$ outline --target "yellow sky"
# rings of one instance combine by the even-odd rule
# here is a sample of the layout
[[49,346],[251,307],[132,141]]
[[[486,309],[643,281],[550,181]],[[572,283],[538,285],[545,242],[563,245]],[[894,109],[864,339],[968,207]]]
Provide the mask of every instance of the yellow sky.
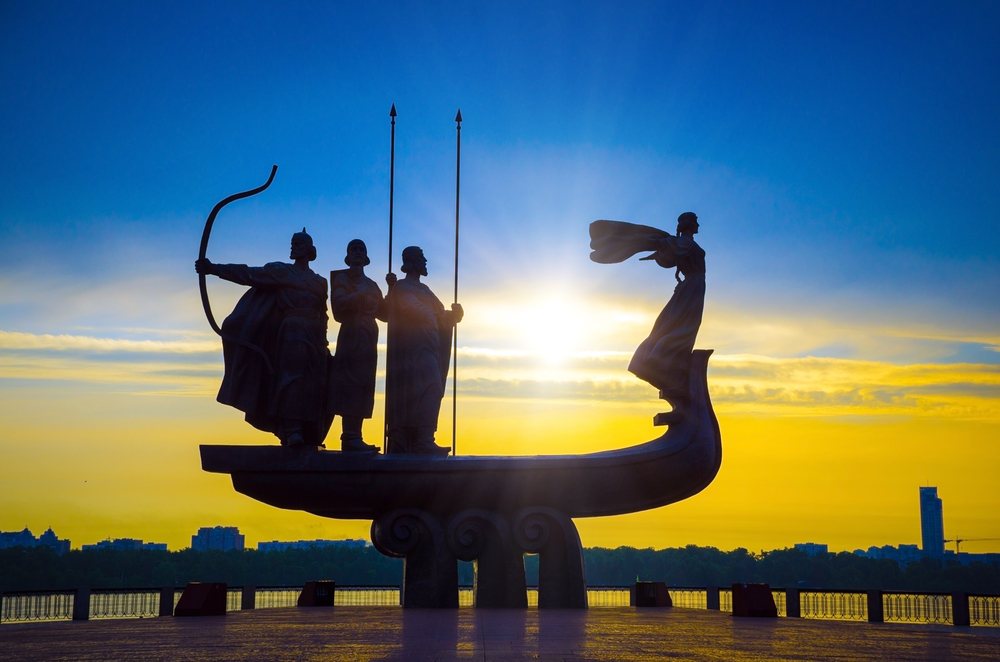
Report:
[[[1000,369],[995,365],[729,354],[720,351],[711,359],[710,386],[723,433],[724,461],[717,479],[704,492],[681,503],[640,514],[578,521],[585,546],[665,547],[691,544],[770,549],[807,541],[824,542],[836,549],[919,542],[918,486],[936,485],[944,502],[946,536],[995,537],[1000,533],[1000,495],[992,488],[1000,461]],[[135,341],[76,335],[51,336],[0,332],[0,422],[4,431],[0,469],[0,529],[31,527],[36,534],[48,526],[77,545],[111,537],[135,537],[183,548],[199,526],[238,525],[251,546],[262,540],[367,537],[368,522],[337,521],[271,508],[234,492],[227,476],[200,472],[199,443],[275,443],[270,436],[250,429],[238,412],[213,401],[222,370],[216,338],[194,332],[159,341]],[[536,454],[588,452],[634,445],[659,435],[650,418],[663,408],[652,388],[624,372],[632,345],[641,340],[657,309],[637,304],[580,306],[569,301],[556,314],[548,335],[515,337],[519,323],[553,311],[543,304],[497,306],[471,316],[463,337],[483,338],[481,327],[492,329],[507,342],[463,346],[460,355],[459,452],[463,454]],[[769,343],[793,347],[803,335],[823,336],[817,325],[762,319],[757,344],[746,339],[756,332],[745,324],[708,323],[703,338],[767,352]],[[566,343],[551,343],[569,319],[578,331]],[[880,334],[906,344],[906,334],[883,329],[867,332],[873,343]],[[441,442],[450,441],[450,406],[443,407]],[[381,428],[381,398],[373,420],[365,424],[370,438]],[[986,551],[990,545],[969,543],[968,551]]]

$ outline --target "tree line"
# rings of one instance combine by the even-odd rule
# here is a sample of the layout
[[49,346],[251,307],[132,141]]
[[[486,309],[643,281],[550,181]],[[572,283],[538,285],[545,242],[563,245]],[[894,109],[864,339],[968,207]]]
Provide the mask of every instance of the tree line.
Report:
[[[314,579],[332,579],[343,585],[400,585],[403,571],[402,560],[385,557],[372,548],[330,547],[264,552],[253,550],[240,551],[74,550],[60,556],[48,547],[0,549],[0,591],[45,590],[84,587],[97,588],[184,586],[189,581],[222,581],[230,585],[295,586]],[[809,555],[799,550],[787,549],[754,553],[742,548],[730,551],[694,546],[659,550],[619,547],[614,549],[590,548],[584,550],[586,581],[591,586],[620,586],[639,581],[660,581],[679,586],[726,586],[739,582],[763,582],[775,587],[932,591],[1000,594],[1000,563],[943,563],[929,558],[900,567],[894,560],[865,558],[848,553]],[[529,585],[538,584],[538,556],[525,555],[526,580]],[[472,563],[459,563],[459,583],[468,585],[473,583]]]

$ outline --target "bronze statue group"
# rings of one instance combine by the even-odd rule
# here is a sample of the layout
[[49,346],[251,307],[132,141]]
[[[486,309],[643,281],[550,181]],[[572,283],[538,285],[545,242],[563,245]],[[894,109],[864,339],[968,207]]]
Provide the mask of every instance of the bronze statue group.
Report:
[[[402,250],[402,281],[391,272],[386,276],[387,296],[363,271],[370,262],[365,243],[357,238],[347,245],[346,269],[330,272],[329,307],[340,326],[335,353],[331,356],[328,344],[327,280],[309,268],[317,253],[305,228],[291,237],[290,264],[276,261],[257,268],[239,264],[215,264],[203,258],[194,263],[197,272],[251,287],[222,325],[225,374],[217,399],[244,412],[246,421],[258,429],[275,434],[284,446],[308,449],[321,448],[336,415],[342,418],[341,451],[377,453],[379,448],[362,440],[362,421],[373,416],[377,363],[378,319],[387,323],[385,414],[386,452],[445,456],[451,450],[434,442],[451,356],[452,333],[464,314],[457,302],[448,310],[420,278],[427,275],[427,261],[419,246]],[[655,322],[650,336],[639,345],[627,369],[659,390],[660,397],[673,405],[673,410],[654,419],[656,425],[681,422],[688,406],[691,353],[702,318],[705,293],[705,253],[692,237],[699,231],[698,216],[688,211],[678,217],[676,236],[653,227],[600,219],[590,225],[592,260],[603,264],[621,262],[644,250],[662,268],[676,268],[677,285],[672,297]]]
[[450,449],[435,444],[438,417],[449,367],[452,334],[464,311],[456,302],[449,311],[420,279],[427,274],[427,261],[419,247],[404,248],[401,281],[392,273],[387,274],[387,296],[363,271],[370,262],[365,243],[357,238],[348,244],[345,262],[348,268],[330,273],[330,309],[340,326],[335,353],[331,356],[328,344],[327,281],[308,266],[318,256],[312,239],[304,229],[292,236],[290,258],[294,263],[273,262],[257,268],[238,264],[216,264],[202,258],[195,263],[196,271],[250,287],[222,325],[225,374],[217,399],[244,412],[247,423],[278,437],[284,446],[308,449],[321,447],[336,415],[342,418],[341,451],[376,453],[379,448],[363,441],[362,422],[373,415],[377,368],[378,320],[388,323],[385,412],[387,452],[447,455]]

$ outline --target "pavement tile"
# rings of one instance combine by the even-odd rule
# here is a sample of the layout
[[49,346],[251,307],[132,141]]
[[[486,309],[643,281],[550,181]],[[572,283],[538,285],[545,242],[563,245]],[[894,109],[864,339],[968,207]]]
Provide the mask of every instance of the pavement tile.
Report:
[[1000,660],[1000,629],[935,626],[879,625],[797,619],[736,619],[725,613],[688,609],[638,610],[631,608],[597,608],[589,610],[403,610],[397,607],[341,607],[263,609],[207,618],[161,618],[60,623],[6,624],[0,627],[0,661],[172,661],[179,660],[274,661],[389,660],[425,661],[560,660],[660,660],[710,662],[810,661],[865,662],[872,660],[943,662],[950,660]]

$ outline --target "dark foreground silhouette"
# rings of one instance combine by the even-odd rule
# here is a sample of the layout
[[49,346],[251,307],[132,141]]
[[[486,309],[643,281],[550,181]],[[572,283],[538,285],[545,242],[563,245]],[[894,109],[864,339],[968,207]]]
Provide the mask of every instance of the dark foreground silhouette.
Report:
[[[136,587],[183,586],[189,581],[222,581],[234,585],[299,585],[316,578],[331,578],[344,585],[399,585],[402,578],[402,559],[387,558],[371,548],[317,548],[264,553],[255,551],[201,552],[188,549],[174,552],[140,550],[126,551],[104,550],[73,551],[58,557],[50,548],[13,548],[0,551],[0,587],[4,590],[44,590],[83,586],[106,587]],[[773,586],[928,591],[955,591],[1000,593],[1000,564],[973,563],[966,566],[925,559],[902,568],[894,561],[870,559],[847,553],[811,556],[797,550],[778,550],[754,554],[742,548],[727,552],[710,547],[689,547],[658,550],[626,547],[583,549],[588,585],[627,585],[639,579],[661,581],[682,586],[729,585],[736,582],[766,582]],[[537,555],[525,556],[527,584],[537,584]],[[461,563],[458,582],[472,584],[471,563]]]

